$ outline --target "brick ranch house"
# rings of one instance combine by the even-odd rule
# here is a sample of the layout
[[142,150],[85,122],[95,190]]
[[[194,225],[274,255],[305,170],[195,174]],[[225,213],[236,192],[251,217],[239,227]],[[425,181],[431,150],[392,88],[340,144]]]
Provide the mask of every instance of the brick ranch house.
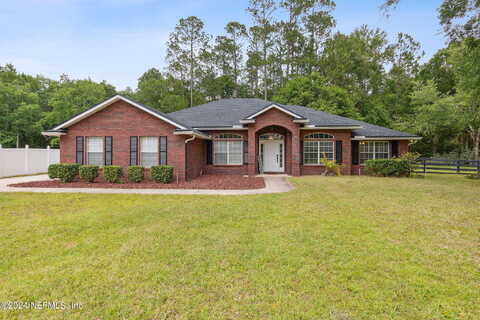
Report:
[[159,164],[167,164],[174,167],[174,174],[179,181],[191,179],[203,174],[230,174],[255,175],[259,173],[285,173],[295,176],[320,174],[325,170],[320,161],[322,156],[343,164],[343,175],[357,175],[362,173],[362,165],[365,160],[396,157],[408,151],[410,144],[421,137],[300,106],[286,105],[253,98],[224,99],[166,114],[122,96],[117,95],[75,116],[52,129],[41,134],[60,137],[60,159],[62,163],[73,163],[102,165],[118,165],[124,167],[131,165],[142,165],[147,168]]

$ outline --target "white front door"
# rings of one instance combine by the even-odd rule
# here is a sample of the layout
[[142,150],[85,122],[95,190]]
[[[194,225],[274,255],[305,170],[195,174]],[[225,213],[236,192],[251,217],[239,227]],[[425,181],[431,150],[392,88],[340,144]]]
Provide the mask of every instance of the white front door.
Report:
[[284,172],[284,144],[283,140],[275,140],[271,141],[261,141],[261,148],[263,152],[263,172]]

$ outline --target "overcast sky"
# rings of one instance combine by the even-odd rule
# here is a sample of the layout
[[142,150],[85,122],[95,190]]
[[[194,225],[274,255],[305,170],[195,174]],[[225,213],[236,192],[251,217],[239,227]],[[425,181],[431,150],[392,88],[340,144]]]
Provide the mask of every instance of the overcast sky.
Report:
[[[121,90],[128,86],[135,88],[137,80],[141,74],[151,67],[165,69],[165,44],[169,34],[173,29],[179,18],[194,15],[202,19],[206,26],[206,31],[214,35],[221,34],[226,23],[230,21],[238,21],[248,25],[251,21],[245,10],[249,0],[46,0],[0,0],[0,65],[12,62],[19,71],[34,75],[39,74],[56,79],[64,72],[73,78],[90,78],[96,81],[104,80],[116,86],[117,90]],[[408,33],[421,43],[428,59],[438,49],[445,46],[445,40],[435,14],[441,0],[403,0],[390,18],[386,18],[378,9],[383,0],[336,0],[337,7],[334,13],[339,31],[347,33],[363,24],[380,28],[387,31],[392,41],[398,32]]]

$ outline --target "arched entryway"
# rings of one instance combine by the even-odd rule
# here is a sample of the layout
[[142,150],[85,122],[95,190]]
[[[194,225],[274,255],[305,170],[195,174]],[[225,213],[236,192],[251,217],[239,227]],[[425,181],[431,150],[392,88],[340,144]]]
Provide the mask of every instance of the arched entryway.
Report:
[[257,167],[258,173],[290,173],[291,163],[290,164],[291,144],[291,135],[290,131],[283,127],[279,126],[269,126],[261,129],[256,132]]

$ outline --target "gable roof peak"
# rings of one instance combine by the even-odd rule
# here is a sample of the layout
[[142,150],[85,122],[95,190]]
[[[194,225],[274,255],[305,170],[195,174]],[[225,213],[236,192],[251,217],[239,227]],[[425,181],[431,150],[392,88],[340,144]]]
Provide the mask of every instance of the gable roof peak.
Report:
[[117,94],[100,103],[74,116],[53,128],[52,131],[57,131],[68,127],[88,117],[118,101],[124,101],[132,106],[137,108],[158,118],[174,126],[178,129],[184,130],[189,128],[189,127],[180,123],[169,116],[157,110],[142,104],[124,96],[119,94]]

